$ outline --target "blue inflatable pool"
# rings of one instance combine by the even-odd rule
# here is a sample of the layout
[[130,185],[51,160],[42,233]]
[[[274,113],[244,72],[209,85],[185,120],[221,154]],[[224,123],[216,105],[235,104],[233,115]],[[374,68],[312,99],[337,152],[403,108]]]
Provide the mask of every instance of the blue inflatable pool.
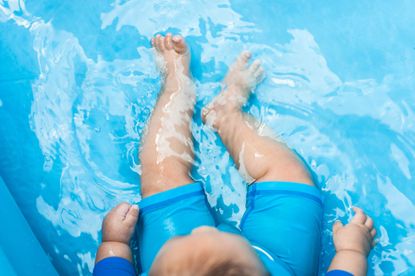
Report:
[[264,0],[246,1],[224,0],[0,0],[0,174],[4,182],[0,183],[1,225],[0,275],[53,275],[87,275],[91,273],[100,236],[101,221],[105,213],[120,201],[139,202],[140,164],[137,154],[144,127],[156,100],[160,81],[149,39],[157,32],[182,33],[191,47],[193,73],[197,88],[196,112],[193,125],[197,159],[192,176],[205,184],[209,202],[219,219],[238,224],[245,207],[245,184],[217,136],[200,122],[200,111],[217,93],[228,66],[241,50],[247,49],[263,62],[267,76],[247,105],[245,110],[265,124],[296,150],[315,173],[324,196],[325,214],[320,273],[326,270],[333,255],[331,227],[335,219],[349,220],[352,204],[366,210],[376,222],[378,244],[369,257],[369,275],[415,275],[415,1],[349,0],[328,1],[290,0]]
[[58,275],[50,261],[20,210],[9,191],[6,185],[0,176],[0,200],[1,204],[0,213],[0,220],[2,223],[0,229],[0,271],[2,276],[21,275]]

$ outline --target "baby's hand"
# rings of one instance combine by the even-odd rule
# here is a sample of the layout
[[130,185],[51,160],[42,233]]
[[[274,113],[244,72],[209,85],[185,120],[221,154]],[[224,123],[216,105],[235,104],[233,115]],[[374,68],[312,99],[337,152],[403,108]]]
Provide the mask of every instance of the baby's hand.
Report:
[[139,212],[137,205],[131,205],[127,203],[121,203],[114,208],[108,213],[103,222],[102,229],[102,242],[118,242],[123,243],[128,245],[132,235],[138,218]]
[[336,252],[343,251],[352,251],[360,253],[367,257],[373,245],[373,240],[376,233],[376,229],[372,226],[374,226],[373,220],[368,216],[359,208],[353,207],[355,214],[349,224],[343,226],[341,222],[337,221],[333,226],[333,236]]

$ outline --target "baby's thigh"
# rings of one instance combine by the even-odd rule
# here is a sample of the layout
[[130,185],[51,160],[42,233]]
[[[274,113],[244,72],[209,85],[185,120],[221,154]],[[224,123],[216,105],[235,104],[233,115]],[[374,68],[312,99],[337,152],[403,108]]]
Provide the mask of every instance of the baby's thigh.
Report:
[[284,262],[293,270],[296,275],[313,275],[317,273],[318,269],[318,261],[320,253],[320,249],[322,214],[323,209],[320,197],[320,192],[314,187],[308,185],[282,182],[265,182],[255,184],[257,187],[251,187],[248,193],[247,210],[245,215],[241,223],[241,229],[243,234],[253,245],[258,247]]
[[141,185],[141,194],[143,198],[144,198],[160,193],[179,187],[184,186],[193,182],[193,181],[189,174],[189,167],[182,162],[177,161],[177,158],[168,157],[156,165],[152,164],[142,164]]

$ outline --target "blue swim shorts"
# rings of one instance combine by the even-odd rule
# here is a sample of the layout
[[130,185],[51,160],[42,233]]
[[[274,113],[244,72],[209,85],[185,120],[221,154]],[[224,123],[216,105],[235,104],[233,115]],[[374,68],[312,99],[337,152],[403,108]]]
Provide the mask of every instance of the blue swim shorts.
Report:
[[[320,191],[315,187],[299,183],[283,182],[261,182],[249,186],[247,196],[247,208],[241,220],[240,228],[243,236],[248,239],[272,275],[317,275],[321,248],[321,239],[323,207]],[[283,267],[287,273],[281,273]]]
[[139,203],[140,213],[138,224],[136,230],[138,237],[140,262],[139,265],[142,272],[148,272],[153,261],[156,255],[165,242],[176,236],[190,234],[193,229],[202,226],[216,226],[215,222],[212,215],[202,186],[198,183],[194,183],[162,192],[145,198]]
[[[304,184],[284,182],[260,182],[249,185],[247,196],[247,208],[240,225],[240,233],[250,242],[264,264],[272,275],[316,275],[318,268],[318,263],[320,252],[320,241],[323,207],[320,192],[317,188]],[[149,270],[156,255],[164,243],[175,236],[189,234],[195,228],[202,226],[215,226],[224,231],[235,232],[232,227],[217,225],[212,215],[202,186],[198,182],[186,185],[144,198],[139,204],[140,208],[140,216],[137,229],[139,247],[140,265],[140,271],[145,272]]]

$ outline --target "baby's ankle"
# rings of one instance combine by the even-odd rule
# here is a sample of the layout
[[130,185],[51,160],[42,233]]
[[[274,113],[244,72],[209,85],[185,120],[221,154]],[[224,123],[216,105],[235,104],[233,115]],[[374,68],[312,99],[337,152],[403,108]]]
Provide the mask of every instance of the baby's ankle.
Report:
[[205,109],[202,114],[204,123],[212,127],[216,130],[219,130],[227,125],[233,117],[237,116],[241,111],[239,106],[232,105],[228,103],[221,104],[215,103],[215,104]]

